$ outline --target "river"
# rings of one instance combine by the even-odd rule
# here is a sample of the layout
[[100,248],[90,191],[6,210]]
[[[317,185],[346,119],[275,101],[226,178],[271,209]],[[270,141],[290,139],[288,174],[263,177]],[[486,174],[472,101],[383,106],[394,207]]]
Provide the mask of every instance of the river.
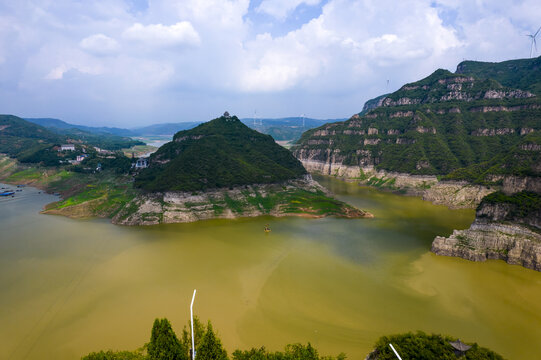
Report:
[[[261,347],[277,350],[289,343],[310,341],[323,355],[334,355],[344,351],[352,359],[364,358],[380,335],[417,330],[447,334],[491,348],[509,359],[540,358],[541,351],[541,273],[496,261],[476,263],[456,258],[438,257],[428,251],[435,235],[449,235],[453,229],[468,228],[474,216],[473,210],[451,210],[411,197],[404,197],[326,178],[321,181],[342,199],[375,214],[375,219],[345,219],[263,218],[231,220],[213,220],[196,223],[140,227],[115,226],[104,220],[78,220],[39,214],[39,209],[56,198],[28,187],[14,197],[0,198],[0,359],[77,359],[90,352],[103,349],[133,350],[148,342],[153,319],[167,316],[179,336],[189,317],[189,306],[193,289],[198,289],[193,312],[204,321],[211,319],[229,353],[238,348]],[[266,234],[262,231],[265,223],[270,223],[273,232]]]

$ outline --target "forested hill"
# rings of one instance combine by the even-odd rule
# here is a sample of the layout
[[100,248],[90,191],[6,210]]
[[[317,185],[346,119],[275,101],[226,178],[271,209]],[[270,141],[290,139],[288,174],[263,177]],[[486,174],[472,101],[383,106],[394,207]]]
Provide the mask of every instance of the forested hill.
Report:
[[[494,159],[514,163],[506,156],[513,150],[528,158],[539,152],[539,136],[535,136],[541,129],[541,102],[538,96],[529,91],[506,86],[493,79],[480,79],[470,75],[456,74],[440,69],[421,81],[404,85],[397,91],[380,100],[380,105],[363,115],[357,114],[347,121],[326,125],[307,131],[292,150],[297,158],[303,161],[330,163],[381,169],[403,173],[445,175],[462,168],[483,164],[492,161],[491,166],[497,166]],[[530,169],[537,174],[541,171],[537,165]]]
[[4,153],[14,157],[24,157],[53,144],[62,142],[67,139],[41,126],[34,124],[12,115],[0,115],[0,153]]
[[529,91],[541,96],[541,56],[536,58],[526,59],[511,60],[498,63],[471,61],[463,61],[457,66],[456,73],[468,75],[483,79],[494,79],[503,85]]
[[235,116],[224,116],[202,124],[190,130],[181,131],[175,134],[173,141],[164,145],[150,157],[150,166],[139,174],[136,179],[136,186],[149,191],[164,191],[169,190],[192,191],[252,184],[273,183],[300,177],[306,173],[304,167],[289,151],[275,143],[271,136],[262,134],[246,126]]

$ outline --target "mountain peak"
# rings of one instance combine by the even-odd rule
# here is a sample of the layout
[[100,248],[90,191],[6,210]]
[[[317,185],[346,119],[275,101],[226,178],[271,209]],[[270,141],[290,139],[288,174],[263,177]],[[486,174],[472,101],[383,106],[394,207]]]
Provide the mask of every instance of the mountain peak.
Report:
[[177,132],[172,141],[164,145],[150,157],[150,166],[137,177],[135,185],[149,191],[193,191],[253,184],[274,183],[301,177],[306,173],[304,167],[288,150],[275,143],[271,136],[263,134],[251,129],[240,121],[237,116],[222,116],[191,129]]

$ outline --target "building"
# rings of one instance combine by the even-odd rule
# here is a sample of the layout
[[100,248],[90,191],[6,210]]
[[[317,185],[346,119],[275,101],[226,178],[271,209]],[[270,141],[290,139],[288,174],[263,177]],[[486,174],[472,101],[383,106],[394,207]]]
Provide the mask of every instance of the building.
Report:
[[59,151],[75,151],[75,145],[71,144],[62,144]]
[[148,158],[138,158],[135,164],[135,168],[137,169],[141,169],[149,167],[148,166]]
[[76,158],[76,161],[79,162],[83,161],[84,159],[88,157],[88,155],[84,154],[80,155],[79,154]]

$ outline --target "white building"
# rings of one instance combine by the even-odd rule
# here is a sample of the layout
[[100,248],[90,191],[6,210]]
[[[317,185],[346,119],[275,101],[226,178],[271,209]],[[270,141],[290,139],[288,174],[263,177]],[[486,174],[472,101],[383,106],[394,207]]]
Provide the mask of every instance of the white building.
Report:
[[58,151],[75,151],[75,145],[71,144],[62,144],[60,150]]
[[147,168],[148,166],[148,159],[146,158],[140,158],[138,159],[137,160],[135,166],[136,169],[140,169]]

